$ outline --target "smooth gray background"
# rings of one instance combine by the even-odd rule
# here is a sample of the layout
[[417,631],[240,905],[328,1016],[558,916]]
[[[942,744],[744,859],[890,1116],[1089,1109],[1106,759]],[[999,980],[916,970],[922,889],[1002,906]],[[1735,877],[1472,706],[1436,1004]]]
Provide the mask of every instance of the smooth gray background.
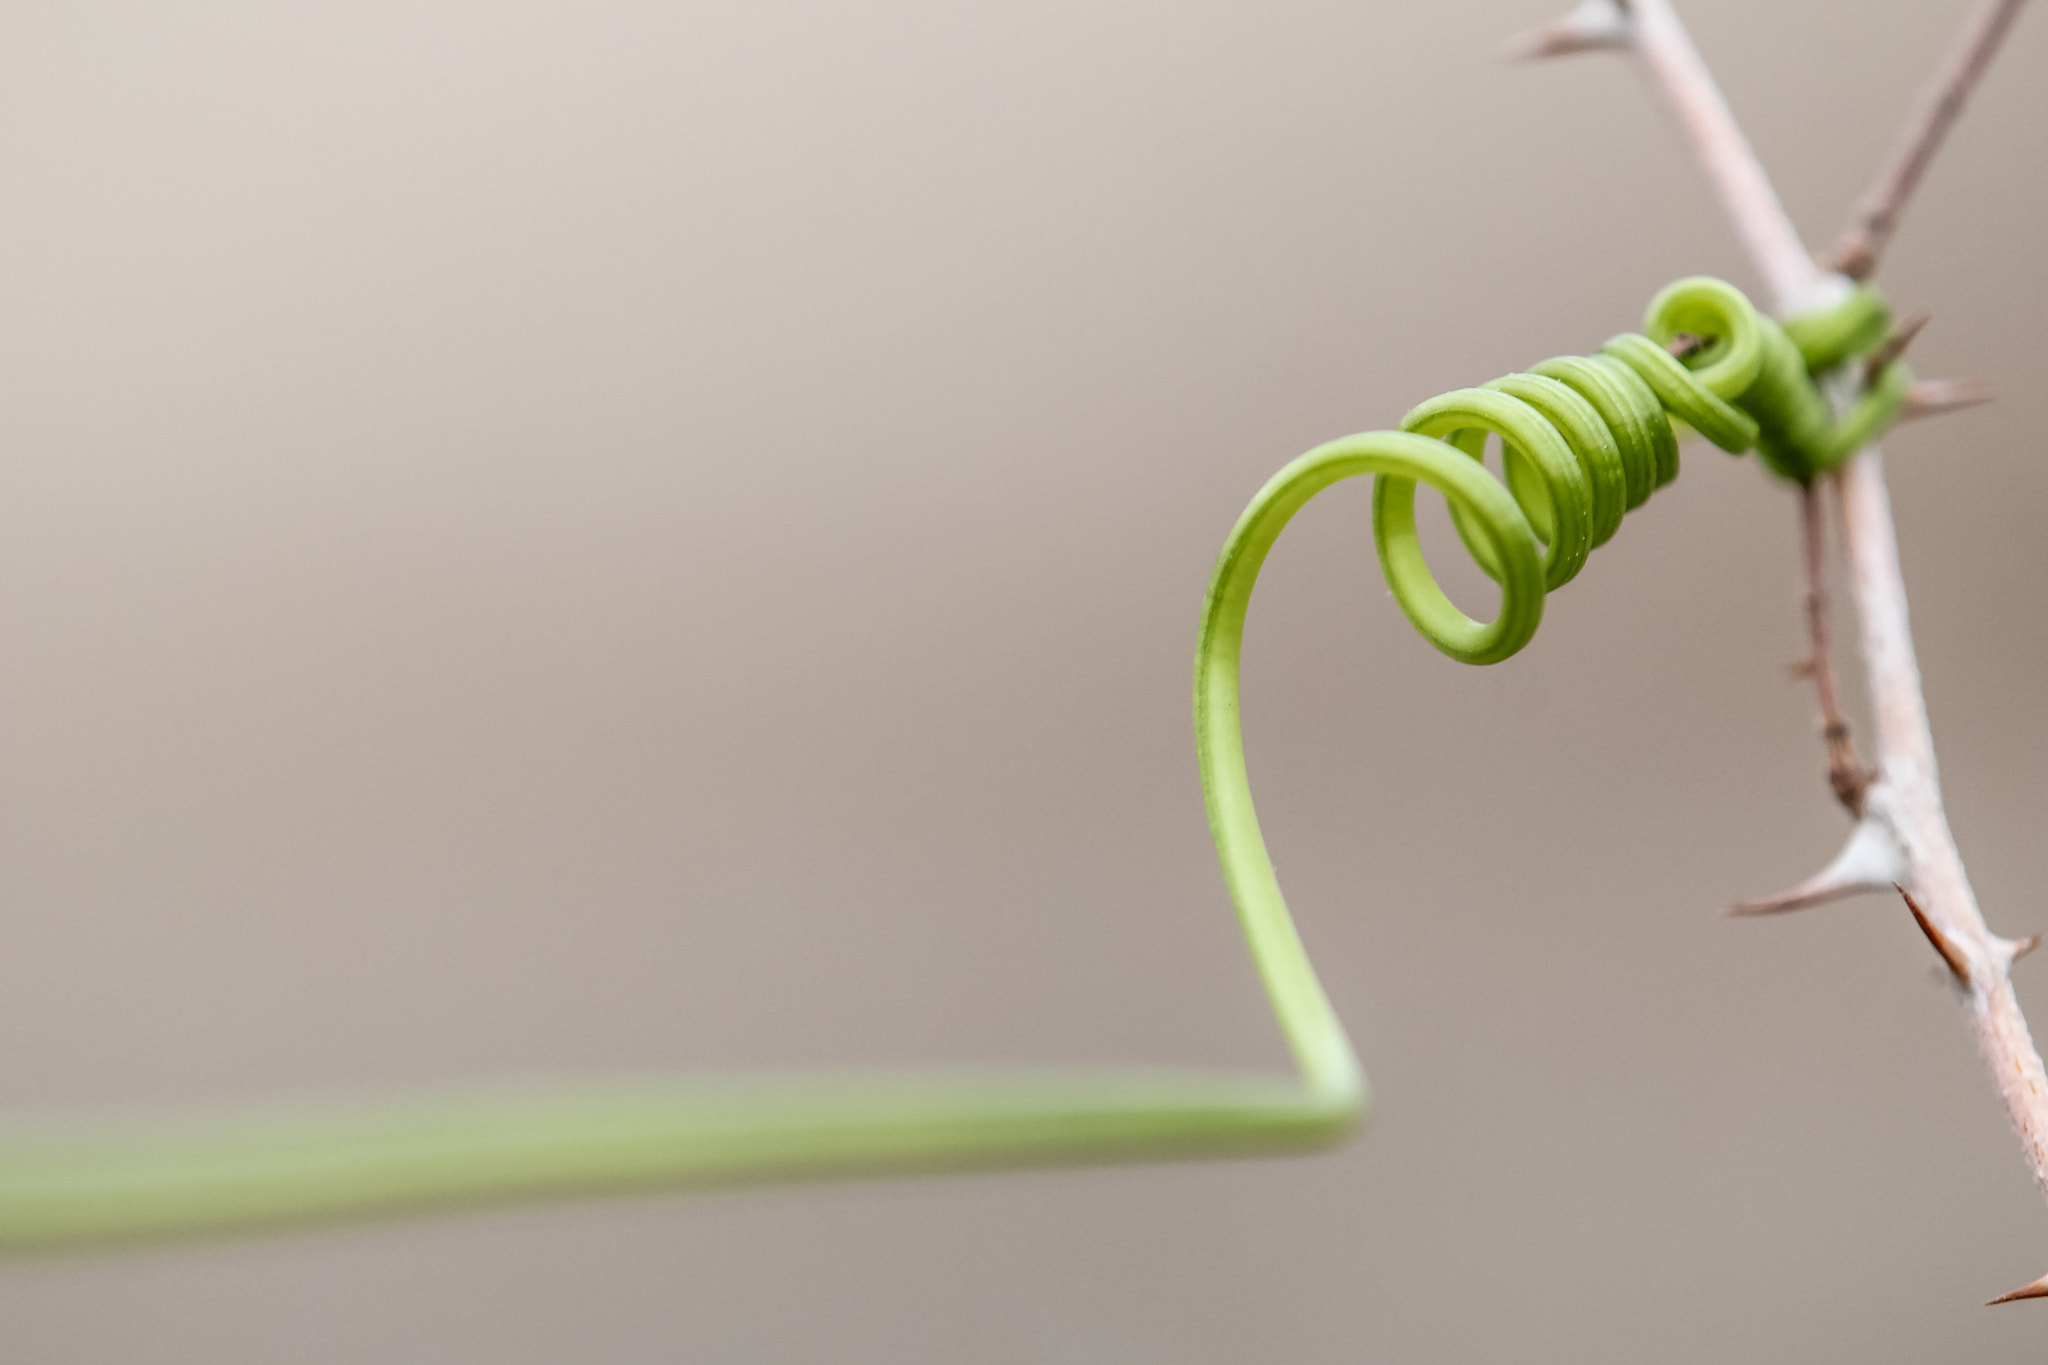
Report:
[[[117,1109],[547,1075],[918,1063],[1285,1065],[1212,867],[1187,727],[1192,628],[1214,552],[1250,492],[1299,450],[1552,353],[1591,350],[1672,276],[1711,271],[1754,285],[1699,177],[1623,61],[1503,66],[1499,40],[1550,15],[1549,3],[613,3],[67,4],[0,16],[0,899],[0,1089],[10,1110]],[[1373,568],[1362,484],[1327,495],[1283,542],[1255,604],[1247,676],[1250,750],[1265,822],[1306,936],[1379,1091],[1367,1137],[1323,1159],[639,1198],[0,1267],[0,1353],[10,1362],[1898,1362],[2039,1360],[2048,1308],[1975,1305],[2048,1269],[2048,1216],[1906,912],[1875,898],[1776,923],[1726,923],[1714,908],[1805,874],[1838,842],[1799,655],[1793,501],[1749,463],[1698,447],[1502,668],[1459,668],[1411,634]],[[2047,501],[2046,23],[2027,16],[1916,206],[1885,274],[1900,305],[1932,309],[1919,372],[1994,381],[1997,407],[1900,432],[1889,451],[1919,641],[1958,833],[1995,928],[2040,931]],[[1696,33],[1811,241],[1830,238],[1964,9],[1962,3],[1692,4]]]

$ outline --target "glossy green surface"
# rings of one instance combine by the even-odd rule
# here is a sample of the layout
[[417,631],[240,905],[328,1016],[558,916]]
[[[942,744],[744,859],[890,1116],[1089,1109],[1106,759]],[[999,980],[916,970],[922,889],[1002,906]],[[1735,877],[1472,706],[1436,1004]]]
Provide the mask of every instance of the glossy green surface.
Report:
[[[1381,566],[1406,615],[1443,652],[1471,664],[1504,660],[1534,636],[1547,592],[1568,582],[1632,509],[1678,473],[1673,416],[1730,452],[1756,446],[1774,470],[1803,481],[1841,461],[1895,414],[1907,380],[1895,364],[1838,425],[1807,368],[1844,362],[1884,338],[1884,305],[1865,290],[1825,316],[1781,330],[1729,285],[1699,278],[1671,285],[1651,305],[1645,336],[1617,336],[1591,358],[1565,358],[1421,404],[1394,430],[1327,442],[1284,467],[1252,500],[1223,546],[1202,611],[1194,681],[1195,735],[1211,832],[1248,945],[1298,1069],[1296,1078],[1162,1073],[788,1080],[510,1091],[368,1109],[277,1111],[125,1125],[10,1127],[0,1141],[0,1249],[19,1253],[594,1192],[965,1169],[1309,1151],[1342,1140],[1363,1118],[1367,1094],[1357,1061],[1290,920],[1252,805],[1240,729],[1239,667],[1245,621],[1260,568],[1292,517],[1321,491],[1352,476],[1376,476],[1373,517]],[[1471,620],[1440,591],[1424,560],[1412,516],[1417,485],[1439,490],[1469,551],[1503,591],[1494,621]],[[1504,440],[1504,483],[1480,463],[1489,433]],[[1682,365],[1663,346],[1681,331],[1706,340]]]
[[[1794,324],[1798,338],[1762,315],[1733,286],[1703,277],[1677,281],[1652,300],[1643,333],[1614,336],[1592,357],[1558,357],[1476,388],[1431,398],[1405,416],[1401,429],[1439,439],[1426,475],[1383,473],[1376,483],[1372,518],[1382,566],[1395,598],[1416,628],[1445,654],[1468,663],[1497,663],[1526,644],[1540,622],[1544,594],[1568,583],[1632,510],[1678,474],[1678,438],[1673,419],[1732,454],[1755,448],[1770,470],[1801,483],[1836,467],[1895,417],[1911,376],[1893,363],[1839,422],[1809,368],[1838,365],[1883,341],[1890,317],[1875,292],[1860,288],[1835,310]],[[1414,495],[1418,480],[1443,487],[1454,525],[1472,558],[1503,590],[1495,622],[1484,627],[1451,604],[1427,569],[1415,530]],[[1490,437],[1499,438],[1507,499],[1468,486],[1445,486],[1455,465],[1481,463]],[[1683,363],[1666,347],[1682,334],[1701,340]]]

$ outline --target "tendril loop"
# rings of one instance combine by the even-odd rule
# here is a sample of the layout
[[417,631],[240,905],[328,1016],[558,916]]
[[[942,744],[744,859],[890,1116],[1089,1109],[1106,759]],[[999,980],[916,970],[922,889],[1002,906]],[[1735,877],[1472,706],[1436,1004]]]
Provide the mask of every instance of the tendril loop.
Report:
[[[1566,585],[1631,512],[1678,475],[1677,421],[1733,455],[1755,447],[1772,472],[1803,483],[1840,463],[1893,419],[1911,377],[1894,362],[1839,423],[1811,376],[1881,342],[1889,316],[1875,292],[1860,288],[1841,306],[1789,330],[1759,315],[1743,294],[1721,281],[1697,276],[1668,285],[1648,308],[1644,332],[1614,336],[1592,357],[1557,357],[1475,388],[1440,394],[1409,411],[1398,430],[1347,437],[1311,451],[1268,485],[1268,490],[1329,458],[1361,457],[1376,476],[1371,518],[1382,571],[1399,606],[1421,634],[1445,654],[1470,664],[1498,663],[1526,645],[1541,622],[1545,594]],[[1502,587],[1501,606],[1492,624],[1477,623],[1449,600],[1427,565],[1415,524],[1414,497],[1418,482],[1442,491],[1459,537],[1477,566]],[[1503,480],[1474,481],[1490,436],[1501,441]],[[1682,335],[1696,341],[1683,363],[1667,347]],[[1432,439],[1424,446],[1395,439],[1408,434]]]

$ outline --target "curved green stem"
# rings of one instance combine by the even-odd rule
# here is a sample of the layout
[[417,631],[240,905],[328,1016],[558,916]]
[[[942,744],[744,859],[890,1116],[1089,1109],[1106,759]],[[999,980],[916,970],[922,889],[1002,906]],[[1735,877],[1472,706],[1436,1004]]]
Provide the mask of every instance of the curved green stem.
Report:
[[[1342,1140],[1362,1118],[1366,1091],[1351,1047],[1315,976],[1285,908],[1252,809],[1239,730],[1237,676],[1245,613],[1259,566],[1290,515],[1328,481],[1383,466],[1309,456],[1276,479],[1246,513],[1219,564],[1203,616],[1196,673],[1196,730],[1213,834],[1251,952],[1302,1073],[1299,1078],[1163,1073],[786,1081],[507,1093],[388,1107],[203,1119],[125,1128],[16,1134],[0,1140],[0,1249],[17,1252],[583,1193],[928,1171],[1309,1151]],[[1416,436],[1357,439],[1442,448]]]
[[[1631,509],[1678,472],[1669,411],[1731,451],[1758,440],[1784,473],[1811,475],[1841,438],[1791,339],[1718,280],[1686,280],[1666,290],[1651,309],[1649,338],[1617,337],[1595,358],[1565,358],[1418,406],[1399,430],[1346,437],[1308,452],[1275,475],[1245,509],[1218,559],[1202,614],[1193,687],[1196,740],[1212,838],[1253,959],[1300,1071],[1297,1078],[1161,1073],[710,1083],[500,1093],[384,1107],[272,1113],[0,1135],[0,1251],[21,1252],[592,1192],[945,1170],[1307,1151],[1339,1141],[1363,1119],[1367,1091],[1354,1054],[1293,927],[1253,809],[1240,730],[1239,668],[1245,620],[1260,568],[1292,516],[1330,485],[1374,474],[1374,523],[1381,565],[1404,612],[1440,650],[1469,663],[1494,663],[1526,645],[1540,623],[1546,592],[1567,582]],[[1496,620],[1475,622],[1448,601],[1424,563],[1412,512],[1417,483],[1439,489],[1472,556],[1503,588]],[[1861,330],[1819,328],[1811,347],[1837,360],[1876,329],[1862,301]],[[1708,339],[1686,368],[1659,345],[1680,329]],[[1848,424],[1858,430],[1896,410],[1896,383]],[[1480,463],[1489,432],[1504,441],[1505,485]]]

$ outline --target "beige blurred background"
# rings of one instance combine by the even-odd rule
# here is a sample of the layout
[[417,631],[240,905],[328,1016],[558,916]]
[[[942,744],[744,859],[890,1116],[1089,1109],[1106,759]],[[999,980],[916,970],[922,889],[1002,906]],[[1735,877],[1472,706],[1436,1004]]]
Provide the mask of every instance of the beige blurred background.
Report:
[[[1553,353],[1591,350],[1677,274],[1753,279],[1699,178],[1622,61],[1504,66],[1496,46],[1553,4],[809,3],[70,4],[0,17],[0,869],[0,1089],[9,1110],[113,1110],[551,1075],[976,1063],[1285,1066],[1208,851],[1187,720],[1193,626],[1214,551],[1250,492],[1301,449]],[[0,1267],[0,1356],[11,1362],[1917,1362],[2039,1360],[2048,1310],[1975,1305],[2048,1269],[2048,1218],[1925,947],[1899,905],[1872,898],[1778,923],[1726,923],[1715,907],[1809,872],[1840,839],[1802,686],[1791,499],[1753,466],[1695,447],[1685,471],[1556,599],[1534,647],[1493,671],[1442,660],[1397,615],[1372,564],[1362,483],[1326,496],[1283,542],[1255,606],[1247,677],[1250,749],[1265,822],[1306,936],[1378,1090],[1366,1138],[1316,1159],[625,1199]],[[1994,381],[2003,403],[1898,434],[1888,455],[1955,827],[1995,928],[2044,930],[2047,425],[2048,21],[2028,16],[1912,212],[1886,274],[1900,305],[1933,310],[1919,372]],[[1743,2],[1688,16],[1810,241],[1830,238],[1965,6]]]

